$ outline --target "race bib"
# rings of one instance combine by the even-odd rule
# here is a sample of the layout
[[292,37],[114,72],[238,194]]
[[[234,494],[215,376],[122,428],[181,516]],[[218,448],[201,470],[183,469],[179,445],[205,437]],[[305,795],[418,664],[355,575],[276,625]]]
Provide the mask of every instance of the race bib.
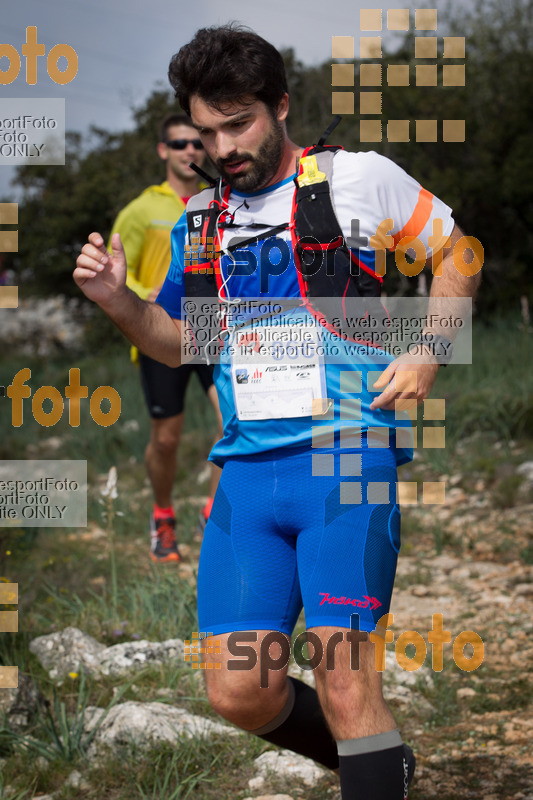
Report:
[[319,401],[327,396],[326,387],[321,328],[312,323],[298,323],[248,327],[231,333],[231,377],[236,410],[239,420],[279,419],[312,415],[320,405]]

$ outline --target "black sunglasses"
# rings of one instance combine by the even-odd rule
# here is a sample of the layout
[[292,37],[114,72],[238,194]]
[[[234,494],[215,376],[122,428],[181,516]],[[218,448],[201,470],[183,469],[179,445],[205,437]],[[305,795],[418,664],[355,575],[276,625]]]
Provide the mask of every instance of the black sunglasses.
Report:
[[196,150],[203,150],[203,144],[199,138],[195,139],[183,139],[179,138],[181,139],[177,139],[166,141],[165,144],[172,149],[177,150],[183,150],[189,145],[187,144],[192,144]]

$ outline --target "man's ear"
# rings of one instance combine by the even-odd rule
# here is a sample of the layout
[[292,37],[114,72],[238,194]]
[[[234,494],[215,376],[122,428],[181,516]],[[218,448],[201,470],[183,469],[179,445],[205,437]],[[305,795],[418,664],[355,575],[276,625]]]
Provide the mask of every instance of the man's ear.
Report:
[[288,93],[284,93],[281,99],[276,111],[276,115],[277,119],[281,122],[285,121],[289,111],[289,97]]
[[157,152],[160,158],[165,162],[168,158],[168,149],[167,145],[163,142],[158,142],[157,147]]

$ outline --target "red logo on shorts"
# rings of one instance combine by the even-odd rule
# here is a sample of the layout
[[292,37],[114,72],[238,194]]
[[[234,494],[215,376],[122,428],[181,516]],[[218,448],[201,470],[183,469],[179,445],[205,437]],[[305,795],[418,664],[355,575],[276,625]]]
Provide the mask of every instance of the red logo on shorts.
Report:
[[364,595],[364,600],[348,598],[344,596],[338,597],[331,596],[327,593],[318,593],[324,598],[319,605],[323,605],[326,601],[330,604],[346,605],[351,604],[356,607],[361,608],[369,608],[373,610],[381,606],[382,604],[377,598]]

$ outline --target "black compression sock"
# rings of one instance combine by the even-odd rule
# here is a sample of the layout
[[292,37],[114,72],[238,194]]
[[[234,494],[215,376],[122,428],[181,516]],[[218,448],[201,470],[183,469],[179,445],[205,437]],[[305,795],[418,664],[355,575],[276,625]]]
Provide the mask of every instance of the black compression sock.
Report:
[[271,743],[283,747],[310,758],[332,770],[339,768],[339,760],[336,743],[327,726],[318,699],[316,691],[299,680],[289,677],[289,699],[285,707],[269,724],[251,732]]
[[403,744],[398,730],[376,735],[338,742],[342,800],[407,800],[410,775],[410,767],[408,749]]

